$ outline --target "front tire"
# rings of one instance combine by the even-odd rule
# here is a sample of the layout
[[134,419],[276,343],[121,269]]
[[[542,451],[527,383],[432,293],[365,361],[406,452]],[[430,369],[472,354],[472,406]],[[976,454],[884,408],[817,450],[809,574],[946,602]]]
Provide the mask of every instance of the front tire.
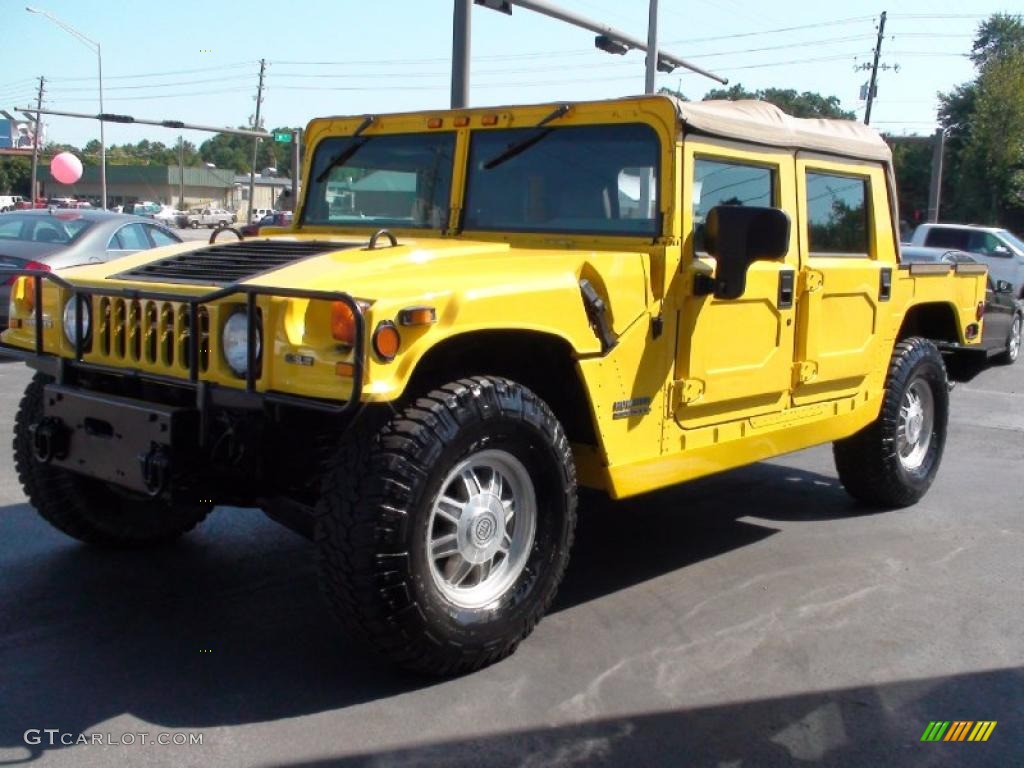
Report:
[[940,353],[931,341],[915,337],[896,343],[890,363],[883,402],[877,419],[857,433],[832,445],[839,478],[850,495],[866,504],[881,508],[901,508],[914,504],[927,492],[938,470],[946,439],[949,391],[946,370]]
[[427,675],[454,675],[478,669],[508,656],[533,629],[551,603],[567,565],[576,523],[576,473],[566,433],[546,404],[527,388],[503,378],[473,377],[436,389],[391,417],[380,416],[357,425],[328,464],[317,509],[317,538],[321,578],[329,601],[345,627],[402,666]]
[[90,544],[114,547],[138,547],[166,543],[192,529],[207,516],[212,506],[206,503],[174,504],[164,500],[145,497],[125,490],[115,489],[103,482],[40,462],[34,456],[29,428],[43,417],[43,387],[52,380],[37,373],[26,390],[16,415],[13,446],[16,472],[29,502],[46,521],[66,535]]

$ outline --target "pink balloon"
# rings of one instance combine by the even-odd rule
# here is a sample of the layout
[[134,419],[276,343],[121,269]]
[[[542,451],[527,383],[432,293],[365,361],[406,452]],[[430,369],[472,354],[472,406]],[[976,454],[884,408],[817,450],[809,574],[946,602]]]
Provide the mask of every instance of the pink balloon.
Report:
[[81,178],[83,171],[83,167],[81,161],[73,154],[69,152],[62,152],[54,156],[51,161],[50,168],[51,174],[55,180],[63,184],[72,184],[76,182]]

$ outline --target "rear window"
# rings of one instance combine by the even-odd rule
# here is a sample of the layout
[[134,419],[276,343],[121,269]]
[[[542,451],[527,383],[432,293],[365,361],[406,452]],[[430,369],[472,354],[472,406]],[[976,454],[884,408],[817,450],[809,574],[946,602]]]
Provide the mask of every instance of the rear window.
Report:
[[49,243],[64,245],[71,244],[90,227],[93,223],[70,213],[66,215],[44,216],[34,215],[4,214],[0,219],[0,240]]
[[463,226],[467,230],[579,233],[652,236],[658,234],[659,142],[656,132],[646,124],[616,124],[551,128],[526,128],[477,131],[471,137],[468,178]]

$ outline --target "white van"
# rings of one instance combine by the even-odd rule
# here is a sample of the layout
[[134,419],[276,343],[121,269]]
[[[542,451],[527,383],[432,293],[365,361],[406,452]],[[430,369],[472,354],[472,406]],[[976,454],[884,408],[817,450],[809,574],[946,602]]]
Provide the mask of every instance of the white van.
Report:
[[18,203],[23,202],[23,198],[19,195],[0,195],[0,212],[8,212],[16,209]]

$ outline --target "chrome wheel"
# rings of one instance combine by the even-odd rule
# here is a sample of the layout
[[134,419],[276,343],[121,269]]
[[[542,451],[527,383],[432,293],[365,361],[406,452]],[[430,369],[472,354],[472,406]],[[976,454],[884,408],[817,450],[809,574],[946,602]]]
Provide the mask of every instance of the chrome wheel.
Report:
[[1018,356],[1020,348],[1022,328],[1022,319],[1019,314],[1014,317],[1007,348],[1007,359],[1011,362],[1015,361]]
[[923,378],[916,378],[908,387],[901,403],[897,436],[897,447],[901,464],[908,470],[918,469],[923,463],[931,443],[934,421],[934,396],[928,383]]
[[475,453],[457,465],[444,480],[432,508],[427,528],[426,547],[430,569],[435,585],[452,603],[465,608],[477,608],[487,605],[502,596],[516,581],[525,567],[535,537],[537,510],[536,494],[529,473],[519,460],[505,450],[491,449]]

